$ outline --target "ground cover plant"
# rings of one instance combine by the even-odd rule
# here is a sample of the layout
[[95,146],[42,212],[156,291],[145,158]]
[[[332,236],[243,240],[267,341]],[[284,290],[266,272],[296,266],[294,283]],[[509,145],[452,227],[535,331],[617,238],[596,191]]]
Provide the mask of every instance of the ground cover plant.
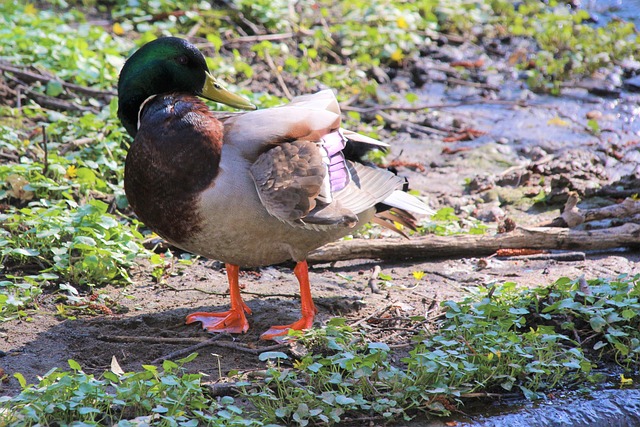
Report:
[[[57,1],[22,4],[0,3],[0,64],[3,70],[0,110],[0,322],[31,321],[44,294],[58,294],[57,315],[67,319],[117,310],[117,305],[101,292],[105,285],[132,286],[130,269],[141,257],[150,261],[149,274],[161,282],[165,259],[151,250],[153,237],[131,215],[121,186],[128,139],[116,116],[114,93],[120,66],[133,49],[162,34],[189,34],[199,40],[212,69],[263,108],[283,103],[288,97],[326,87],[336,88],[341,101],[358,105],[416,103],[418,96],[410,92],[385,97],[378,89],[387,77],[425,53],[443,34],[456,35],[476,43],[488,43],[490,38],[527,39],[538,48],[514,60],[532,90],[559,94],[563,85],[638,55],[638,36],[632,24],[614,21],[600,27],[590,24],[588,14],[555,2],[457,1],[394,2],[376,1],[289,3],[238,0],[221,7],[198,1],[100,2]],[[555,389],[599,380],[599,367],[607,362],[620,365],[623,385],[640,359],[638,275],[582,281],[569,277],[540,289],[518,290],[515,283],[487,286],[462,301],[445,301],[437,328],[429,327],[421,316],[404,320],[420,329],[401,361],[387,343],[367,340],[362,331],[337,318],[324,328],[299,335],[298,341],[309,349],[303,357],[275,351],[261,354],[265,366],[260,381],[241,371],[231,373],[238,395],[212,398],[206,376],[182,371],[191,357],[130,373],[113,369],[89,375],[76,361],[44,374],[38,384],[30,384],[17,373],[23,392],[0,399],[0,418],[13,425],[199,425],[336,424],[366,416],[381,420],[408,419],[420,413],[446,415],[475,393],[517,393],[533,400]],[[453,208],[445,207],[417,230],[423,234],[486,233],[488,226],[475,219],[457,217]],[[373,136],[394,131],[379,113],[352,110],[344,114],[351,127]],[[385,164],[385,155],[376,152],[371,159]],[[479,35],[475,30],[480,24],[486,31]],[[364,230],[370,238],[380,232]]]
[[[278,351],[264,351],[259,358],[266,363],[262,381],[253,379],[250,372],[233,372],[231,378],[249,405],[240,403],[230,396],[211,398],[202,374],[181,373],[181,365],[195,358],[195,354],[177,362],[166,361],[159,367],[149,365],[139,372],[123,373],[115,361],[110,369],[99,376],[85,374],[77,362],[69,360],[71,371],[56,369],[44,375],[38,384],[29,384],[19,376],[23,391],[17,396],[0,398],[0,417],[15,426],[46,425],[53,422],[83,422],[87,425],[108,425],[129,426],[142,421],[155,425],[283,425],[333,424],[352,421],[362,414],[382,420],[409,419],[421,412],[448,416],[458,403],[478,392],[493,393],[520,392],[533,400],[561,387],[566,390],[584,383],[602,381],[600,367],[612,357],[624,369],[619,379],[622,385],[640,360],[639,310],[640,306],[640,276],[585,281],[562,278],[547,288],[518,289],[514,283],[495,284],[459,301],[445,301],[437,328],[417,334],[406,357],[396,362],[391,361],[391,348],[383,342],[373,342],[339,318],[333,319],[325,328],[295,333],[298,344],[306,348],[308,353],[297,358]],[[411,322],[425,322],[415,316]]]

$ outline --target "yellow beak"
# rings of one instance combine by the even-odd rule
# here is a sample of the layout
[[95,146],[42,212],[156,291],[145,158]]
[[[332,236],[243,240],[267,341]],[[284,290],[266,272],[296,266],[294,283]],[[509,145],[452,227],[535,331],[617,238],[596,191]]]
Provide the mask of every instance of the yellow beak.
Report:
[[248,100],[225,89],[221,83],[209,73],[207,71],[207,76],[201,95],[210,100],[236,108],[248,110],[254,110],[258,108],[250,102]]

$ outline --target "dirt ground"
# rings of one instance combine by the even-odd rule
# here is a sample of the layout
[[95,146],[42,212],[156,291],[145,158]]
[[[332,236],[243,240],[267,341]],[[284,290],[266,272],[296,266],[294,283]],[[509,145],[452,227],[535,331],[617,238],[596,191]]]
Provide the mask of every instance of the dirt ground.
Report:
[[[587,207],[614,204],[640,188],[640,127],[637,120],[638,95],[623,92],[612,97],[597,96],[583,88],[568,88],[558,99],[529,92],[506,60],[488,57],[482,47],[444,45],[437,60],[430,54],[381,80],[379,99],[411,90],[419,95],[418,104],[432,107],[415,111],[384,109],[387,137],[393,148],[388,158],[434,208],[452,206],[461,219],[480,218],[493,231],[508,216],[519,225],[541,225],[558,216],[569,190],[578,192]],[[151,277],[149,267],[143,263],[133,270],[135,285],[97,289],[108,294],[118,308],[115,313],[62,321],[56,317],[55,294],[44,293],[30,322],[14,321],[0,325],[0,365],[9,376],[20,371],[30,383],[54,367],[66,367],[68,358],[78,361],[86,372],[100,373],[109,368],[114,355],[125,372],[138,369],[211,336],[195,325],[183,324],[188,312],[226,310],[228,303],[226,278],[222,264],[201,258],[193,266],[174,265],[160,284]],[[477,258],[418,260],[356,260],[311,266],[310,276],[314,298],[319,310],[317,325],[339,315],[365,329],[369,338],[395,344],[407,342],[411,335],[402,322],[382,319],[422,315],[432,320],[438,313],[438,303],[447,299],[458,299],[479,285],[512,281],[524,286],[547,286],[562,276],[593,278],[640,273],[640,252],[638,248],[586,253],[585,261],[491,259],[486,268],[479,268]],[[245,336],[225,336],[198,351],[201,356],[187,366],[190,371],[206,373],[214,381],[231,370],[247,370],[262,367],[256,350],[274,345],[258,338],[271,325],[296,321],[299,311],[298,288],[290,266],[275,266],[241,273],[245,301],[254,313],[249,318],[251,328]],[[390,283],[374,280],[378,293],[373,292],[368,281],[375,266],[391,277]],[[452,67],[451,62],[463,59],[483,59],[482,66],[469,70]],[[530,200],[542,190],[551,195],[551,203],[534,205]],[[18,391],[16,379],[0,384],[0,395]],[[601,133],[593,135],[586,124],[589,117],[597,117]],[[426,272],[419,281],[413,273]],[[467,84],[452,79],[462,76]]]

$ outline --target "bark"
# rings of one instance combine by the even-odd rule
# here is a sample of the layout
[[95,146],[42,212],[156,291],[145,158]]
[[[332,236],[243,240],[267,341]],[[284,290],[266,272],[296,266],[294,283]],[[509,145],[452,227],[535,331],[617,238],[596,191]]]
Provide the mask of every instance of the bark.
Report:
[[571,194],[565,205],[561,218],[564,220],[568,227],[575,227],[586,222],[615,218],[623,220],[630,219],[635,223],[635,219],[640,213],[640,200],[635,200],[629,197],[620,203],[600,208],[581,210],[576,206],[579,200],[576,194]]
[[556,250],[602,250],[625,247],[640,248],[640,224],[628,223],[617,227],[593,230],[576,230],[564,228],[549,228],[541,227],[529,228],[519,227],[508,233],[491,235],[424,236],[416,238],[397,240],[382,239],[378,240],[357,239],[337,242],[326,245],[311,253],[306,260],[316,263],[356,259],[386,259],[390,260],[413,259],[429,259],[449,257],[479,257],[491,255],[499,249],[523,249],[521,248]]

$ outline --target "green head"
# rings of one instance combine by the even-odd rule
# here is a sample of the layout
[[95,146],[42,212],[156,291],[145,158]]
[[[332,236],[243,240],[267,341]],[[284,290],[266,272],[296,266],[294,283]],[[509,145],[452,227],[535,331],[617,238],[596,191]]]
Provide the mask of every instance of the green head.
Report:
[[137,123],[140,106],[149,96],[171,92],[184,92],[199,96],[237,108],[246,109],[255,109],[256,107],[245,99],[228,91],[211,75],[201,52],[194,46],[185,40],[174,37],[163,37],[148,43],[133,54],[126,62],[120,74],[118,86],[118,115],[124,127],[130,135],[135,136],[137,129]]

